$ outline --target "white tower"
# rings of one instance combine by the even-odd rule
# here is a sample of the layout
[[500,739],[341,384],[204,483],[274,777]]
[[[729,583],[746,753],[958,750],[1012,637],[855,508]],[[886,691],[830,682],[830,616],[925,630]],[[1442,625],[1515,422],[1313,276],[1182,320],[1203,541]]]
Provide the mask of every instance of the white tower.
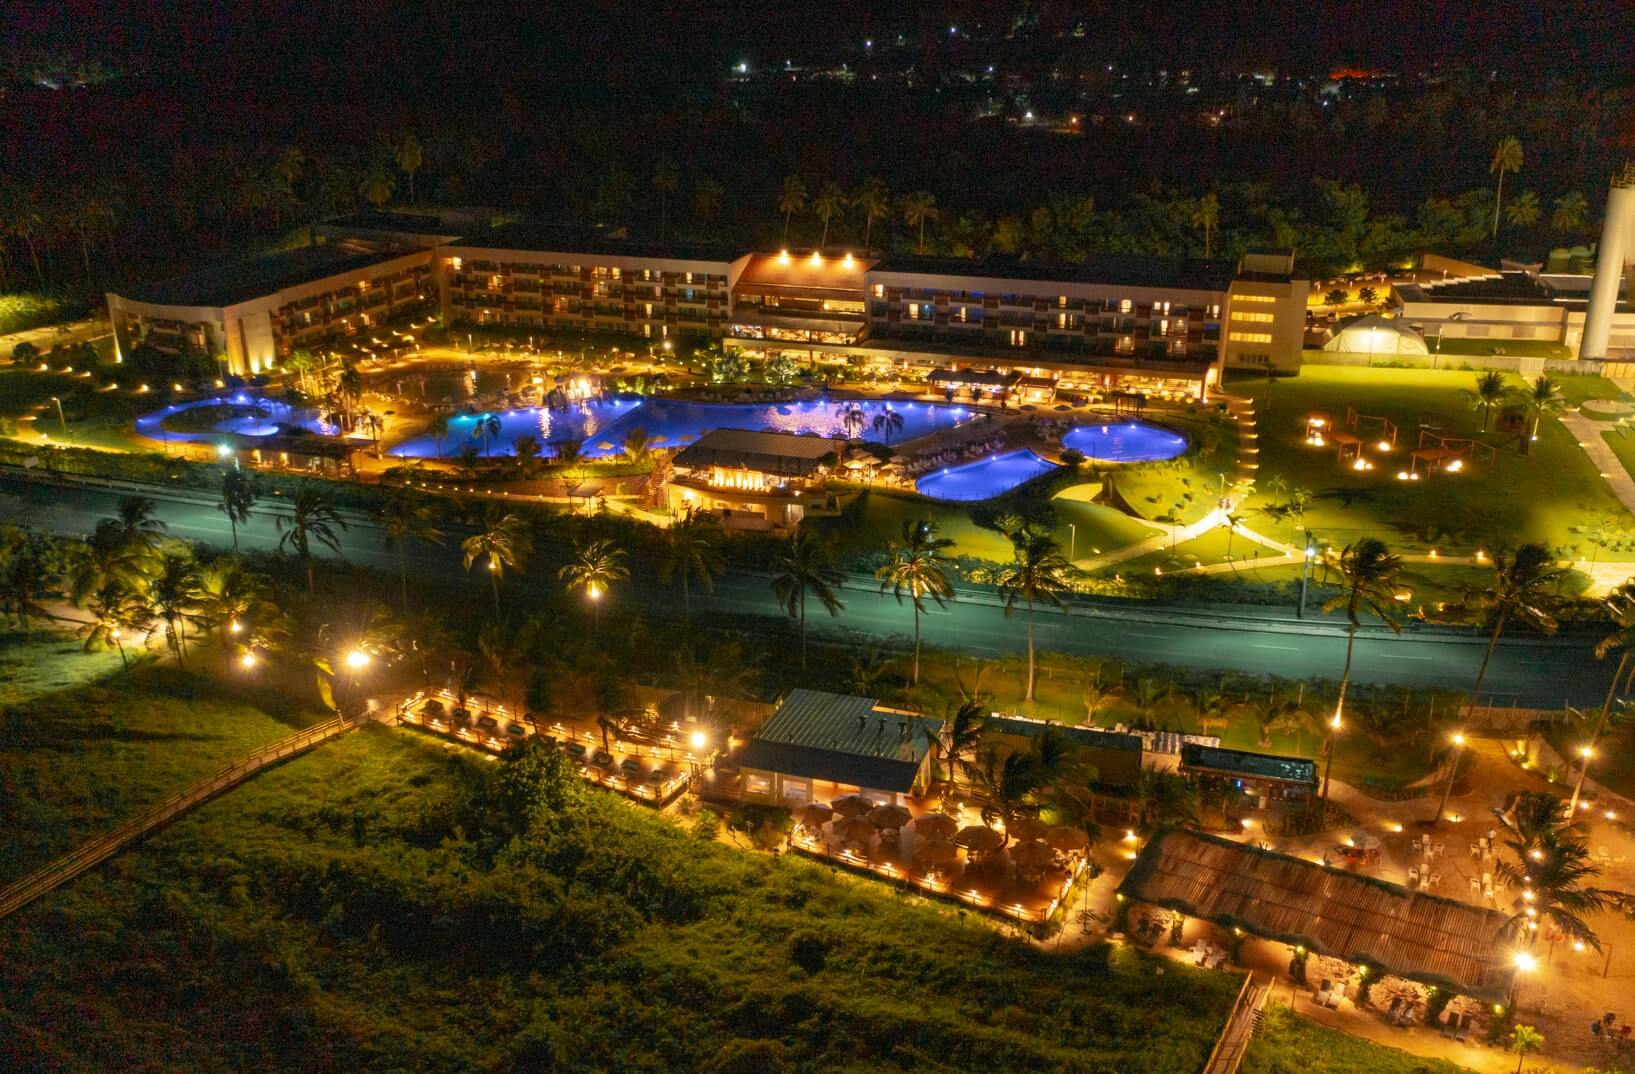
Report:
[[[1615,176],[1610,184],[1604,225],[1599,247],[1579,355],[1581,359],[1604,359],[1607,353],[1611,327],[1626,269],[1635,263],[1635,165],[1626,164],[1621,174]],[[1629,296],[1635,301],[1635,287]]]

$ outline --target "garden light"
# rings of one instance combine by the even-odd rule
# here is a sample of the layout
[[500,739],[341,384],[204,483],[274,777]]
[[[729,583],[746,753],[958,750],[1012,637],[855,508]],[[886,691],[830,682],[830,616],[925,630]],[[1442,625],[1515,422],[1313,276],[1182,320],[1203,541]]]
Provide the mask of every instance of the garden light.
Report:
[[708,736],[701,730],[696,730],[691,733],[689,742],[694,751],[702,751],[706,746],[708,742]]
[[360,669],[369,665],[371,658],[368,653],[360,649],[355,649],[346,655],[346,663],[348,667],[355,669]]

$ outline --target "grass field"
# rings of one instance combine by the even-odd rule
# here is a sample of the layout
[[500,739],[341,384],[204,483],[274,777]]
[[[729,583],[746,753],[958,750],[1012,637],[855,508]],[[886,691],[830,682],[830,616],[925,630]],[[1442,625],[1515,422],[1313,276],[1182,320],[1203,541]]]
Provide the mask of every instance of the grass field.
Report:
[[514,840],[487,813],[496,767],[387,728],[368,728],[281,767],[194,812],[141,847],[1,924],[0,1065],[8,1069],[489,1071],[780,1072],[1117,1070],[1126,1074],[1192,1074],[1202,1066],[1238,984],[1233,978],[1160,962],[1126,947],[1096,946],[1061,955],[1003,938],[988,926],[815,864],[735,850],[596,790],[565,803]]
[[203,677],[163,667],[143,667],[120,675],[117,654],[82,654],[76,641],[36,641],[34,645],[10,644],[0,665],[4,701],[0,714],[0,883],[11,880],[138,810],[182,788],[256,747],[316,718],[270,699],[260,704],[228,694]]
[[[1588,555],[1590,529],[1608,522],[1626,529],[1635,524],[1565,427],[1546,416],[1527,457],[1491,433],[1488,440],[1499,444],[1495,461],[1472,460],[1461,474],[1431,476],[1416,482],[1397,481],[1396,472],[1407,468],[1406,450],[1417,445],[1421,424],[1446,427],[1459,437],[1479,434],[1480,417],[1465,392],[1475,385],[1475,373],[1463,372],[1311,366],[1297,378],[1281,381],[1243,381],[1236,387],[1256,397],[1261,450],[1258,488],[1245,507],[1253,527],[1287,528],[1288,494],[1271,490],[1279,478],[1291,489],[1305,487],[1314,495],[1303,521],[1323,542],[1342,546],[1362,535],[1380,536],[1397,551],[1470,551],[1502,542],[1543,541],[1565,559]],[[1313,448],[1303,440],[1306,416],[1321,412],[1343,426],[1347,408],[1392,419],[1399,431],[1398,448],[1389,453],[1367,450],[1377,469],[1360,473],[1337,461],[1333,447]],[[1599,378],[1562,377],[1571,398],[1605,397],[1617,387]],[[1358,427],[1370,442],[1378,438],[1377,428]],[[1629,558],[1632,552],[1601,553]]]
[[1265,1010],[1263,1031],[1250,1044],[1240,1069],[1243,1074],[1409,1074],[1472,1074],[1468,1069],[1445,1060],[1421,1057],[1318,1025],[1292,1014],[1286,1006],[1270,1005]]
[[[135,450],[131,430],[136,417],[159,406],[159,395],[137,396],[125,389],[135,386],[123,383],[119,391],[88,391],[88,382],[75,375],[37,372],[30,368],[0,367],[0,417],[18,422],[18,429],[48,435],[52,441],[111,450]],[[99,379],[119,378],[119,367],[105,363],[98,369]],[[61,398],[68,431],[65,438],[52,396]],[[33,422],[19,420],[33,414]]]

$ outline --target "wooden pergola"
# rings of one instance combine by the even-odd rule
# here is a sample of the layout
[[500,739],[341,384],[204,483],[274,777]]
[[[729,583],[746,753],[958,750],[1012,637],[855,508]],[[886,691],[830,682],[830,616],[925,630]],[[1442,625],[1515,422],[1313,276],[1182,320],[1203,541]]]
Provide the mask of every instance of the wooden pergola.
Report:
[[1515,972],[1508,948],[1499,938],[1508,918],[1498,911],[1423,893],[1363,875],[1189,830],[1176,829],[1158,833],[1142,851],[1117,891],[1126,899],[1174,910],[1261,938],[1304,948],[1354,964],[1364,964],[1386,974],[1486,1000],[1503,1001]]

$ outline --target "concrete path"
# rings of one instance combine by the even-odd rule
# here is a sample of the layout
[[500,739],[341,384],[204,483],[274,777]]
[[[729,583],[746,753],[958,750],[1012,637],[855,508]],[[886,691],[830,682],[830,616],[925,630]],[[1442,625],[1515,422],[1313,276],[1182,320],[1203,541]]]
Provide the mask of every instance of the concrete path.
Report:
[[1560,419],[1598,469],[1617,498],[1630,513],[1635,513],[1635,483],[1602,434],[1617,428],[1615,423],[1594,421],[1575,409],[1561,412]]

